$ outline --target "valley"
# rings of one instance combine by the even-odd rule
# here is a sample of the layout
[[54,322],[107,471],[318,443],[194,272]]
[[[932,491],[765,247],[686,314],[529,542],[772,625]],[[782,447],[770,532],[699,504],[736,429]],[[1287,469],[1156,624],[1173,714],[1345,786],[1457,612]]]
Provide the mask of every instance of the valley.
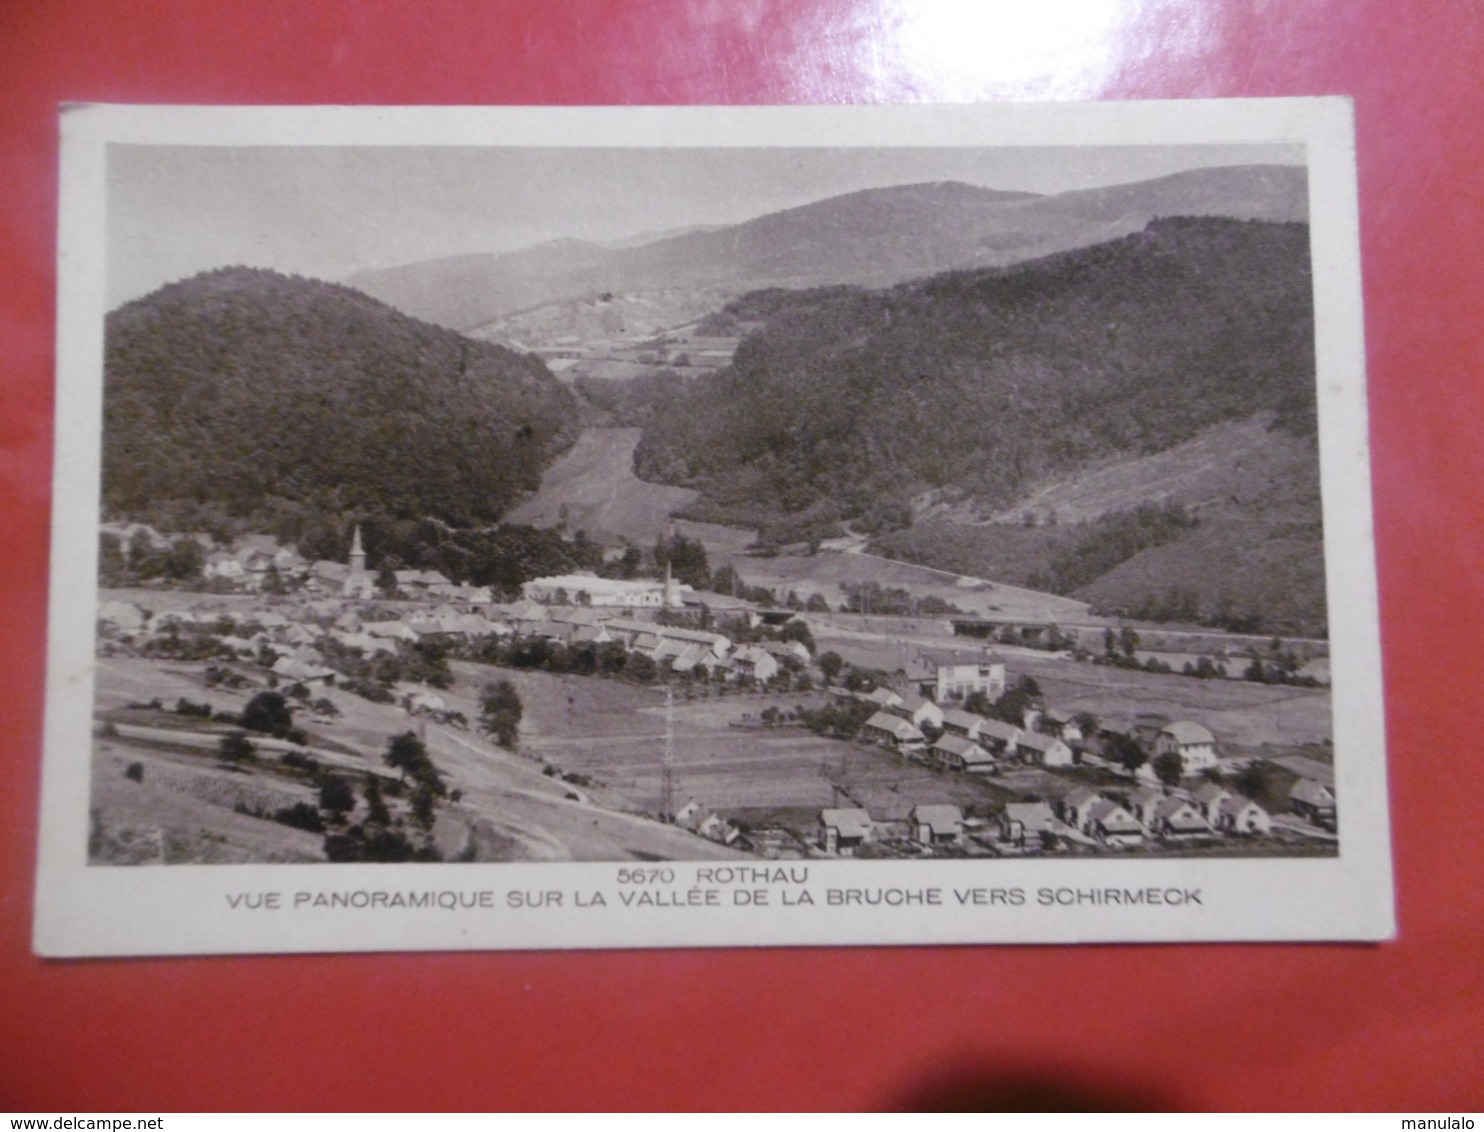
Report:
[[631,242],[559,240],[499,256],[468,255],[355,276],[352,288],[240,268],[208,272],[121,307],[108,320],[104,490],[90,858],[97,864],[359,861],[513,861],[1059,855],[1331,855],[1337,846],[1305,180],[1301,167],[1247,165],[1063,193],[1002,192],[946,180],[853,192],[765,215]]

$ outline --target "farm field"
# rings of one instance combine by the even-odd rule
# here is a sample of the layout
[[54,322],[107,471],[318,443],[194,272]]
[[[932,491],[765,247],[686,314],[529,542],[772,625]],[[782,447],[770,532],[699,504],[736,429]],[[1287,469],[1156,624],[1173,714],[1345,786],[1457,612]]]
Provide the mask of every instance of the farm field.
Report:
[[[391,735],[417,730],[450,789],[462,791],[461,801],[444,803],[432,833],[445,859],[463,855],[477,860],[601,860],[726,858],[738,855],[688,832],[607,806],[603,800],[542,774],[539,763],[498,749],[473,731],[414,718],[395,705],[375,704],[336,688],[322,691],[342,714],[332,722],[296,718],[309,734],[308,753],[341,771],[392,776],[381,759]],[[94,743],[91,795],[97,863],[323,860],[320,838],[263,818],[232,812],[238,800],[269,810],[309,798],[308,787],[265,750],[254,765],[226,768],[208,749],[195,752],[183,745],[105,734]],[[115,717],[126,705],[158,699],[169,708],[181,697],[211,704],[214,710],[239,712],[256,687],[233,692],[205,687],[198,665],[131,658],[102,658],[98,663],[97,710]],[[479,684],[448,697],[457,710],[475,706]],[[128,780],[123,773],[133,761],[141,764],[142,782]]]
[[[460,685],[476,688],[484,679],[510,678],[526,708],[521,729],[521,750],[562,769],[589,775],[606,787],[605,801],[652,814],[660,809],[666,709],[662,690],[595,678],[567,677],[455,663]],[[845,745],[798,730],[731,727],[773,705],[785,710],[801,702],[816,706],[823,697],[790,695],[731,695],[692,702],[677,696],[673,704],[674,792],[677,807],[692,799],[723,813],[736,808],[802,805],[816,808],[831,805],[831,787],[820,767]]]
[[[1263,746],[1290,747],[1329,742],[1333,733],[1331,689],[1259,684],[1241,680],[1204,680],[1082,663],[1039,650],[992,645],[989,652],[1006,663],[1010,682],[1023,674],[1036,678],[1049,705],[1068,712],[1089,711],[1102,722],[1128,723],[1139,713],[1155,713],[1198,720],[1213,731],[1221,745],[1255,749]],[[848,664],[891,672],[902,669],[916,648],[952,649],[967,657],[983,649],[983,643],[969,638],[940,638],[930,632],[933,622],[900,622],[891,637],[873,637],[865,633],[839,631],[828,621],[809,618],[818,649],[836,651]],[[1319,669],[1327,679],[1327,666]]]
[[[1038,769],[1006,767],[1001,777],[981,777],[943,770],[869,744],[821,738],[798,726],[762,724],[763,711],[821,706],[826,693],[677,690],[668,718],[673,751],[668,807],[664,783],[667,718],[663,688],[599,678],[506,669],[454,660],[454,685],[440,692],[451,717],[414,716],[397,704],[375,704],[340,688],[315,688],[336,710],[320,715],[299,706],[294,723],[308,732],[308,755],[360,787],[368,775],[395,778],[382,759],[390,737],[415,730],[456,798],[442,802],[430,836],[445,861],[700,860],[739,855],[658,818],[691,802],[749,828],[788,830],[767,852],[811,853],[820,809],[861,805],[896,838],[915,804],[951,803],[980,823],[1007,801],[1058,794],[1062,785]],[[280,762],[285,744],[255,736],[257,760],[232,766],[218,757],[218,741],[231,724],[172,711],[181,698],[235,716],[272,678],[254,664],[237,664],[241,687],[205,686],[205,664],[117,654],[99,659],[95,711],[101,728],[93,750],[92,859],[99,864],[324,860],[324,837],[275,822],[273,815],[316,800],[317,779]],[[1037,650],[992,645],[1011,677],[1034,675],[1051,708],[1089,711],[1105,723],[1127,726],[1138,712],[1197,720],[1213,730],[1223,759],[1311,750],[1323,757],[1332,732],[1329,690],[1190,678],[1087,664]],[[856,666],[895,671],[922,645],[985,656],[984,642],[953,636],[945,619],[806,614],[819,650],[831,649]],[[501,749],[474,727],[484,685],[499,678],[513,682],[525,707],[516,751]],[[409,818],[404,800],[393,811]]]
[[1058,659],[1025,656],[1012,666],[1012,676],[1023,672],[1037,679],[1050,705],[1071,712],[1087,710],[1104,722],[1129,722],[1138,713],[1158,713],[1174,718],[1196,718],[1212,731],[1221,747],[1234,746],[1253,749],[1266,745],[1285,747],[1324,743],[1333,739],[1332,702],[1330,689],[1258,684],[1232,680],[1199,680],[1181,676],[1154,674]]
[[1014,621],[1098,623],[1086,603],[1056,595],[960,576],[931,568],[862,553],[825,551],[815,555],[744,558],[733,563],[742,581],[775,589],[781,597],[792,589],[804,600],[818,592],[836,609],[846,600],[844,584],[875,582],[885,588],[900,588],[917,598],[936,597],[974,615]]
[[[819,809],[835,805],[865,805],[878,820],[904,821],[915,803],[950,803],[981,807],[1004,795],[982,780],[925,767],[874,746],[823,738],[795,727],[732,726],[771,707],[816,706],[824,701],[821,695],[746,695],[690,701],[677,697],[673,705],[674,795],[677,808],[692,800],[727,817],[753,824],[772,820],[801,831],[814,829]],[[504,670],[459,663],[460,686],[477,687],[484,678],[509,677],[524,701],[521,748],[564,770],[593,777],[596,796],[608,803],[657,813],[662,795],[665,712],[662,691],[607,680]]]
[[650,544],[667,531],[671,513],[691,503],[697,497],[694,491],[640,481],[633,471],[633,456],[642,432],[636,428],[587,428],[580,435],[576,444],[545,471],[538,492],[518,505],[506,516],[506,522],[541,527],[556,527],[565,519],[568,530],[584,530],[592,540],[607,541],[626,539],[637,544]]

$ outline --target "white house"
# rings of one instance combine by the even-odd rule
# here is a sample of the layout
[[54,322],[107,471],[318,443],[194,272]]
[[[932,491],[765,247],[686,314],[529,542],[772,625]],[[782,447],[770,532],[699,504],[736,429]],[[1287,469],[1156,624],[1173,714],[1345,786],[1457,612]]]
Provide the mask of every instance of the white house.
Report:
[[1295,813],[1316,824],[1322,825],[1333,824],[1336,814],[1336,800],[1333,791],[1322,783],[1309,778],[1299,778],[1289,790],[1290,805]]
[[736,649],[731,658],[735,671],[741,675],[748,676],[761,683],[765,683],[779,672],[780,664],[777,658],[770,653],[755,645],[745,645]]
[[872,822],[867,810],[860,808],[831,808],[822,810],[820,816],[821,844],[825,852],[841,856],[853,856],[856,849],[870,841],[872,833]]
[[1105,844],[1115,847],[1130,847],[1140,844],[1144,839],[1144,831],[1138,820],[1126,809],[1109,799],[1100,799],[1087,810],[1085,830]]
[[1042,802],[1028,803],[1008,803],[1000,818],[1000,836],[1002,840],[1023,848],[1039,848],[1041,844],[1041,834],[1055,832],[1056,820],[1049,804]]
[[1222,831],[1238,835],[1268,835],[1271,831],[1271,818],[1268,812],[1251,799],[1237,795],[1229,795],[1220,802],[1216,826]]
[[1213,831],[1194,803],[1185,799],[1171,796],[1164,798],[1155,805],[1148,825],[1151,833],[1167,840],[1187,840],[1207,836]]
[[944,708],[942,727],[946,733],[973,740],[977,739],[985,722],[983,717],[954,707]]
[[921,650],[908,666],[908,676],[922,693],[941,703],[960,701],[975,692],[981,692],[992,701],[1003,695],[1006,685],[1005,664],[982,655],[968,655],[940,650]]
[[1184,775],[1189,776],[1217,766],[1214,737],[1210,731],[1200,724],[1186,720],[1170,722],[1162,728],[1154,738],[1153,751],[1155,757],[1168,753],[1178,754],[1182,760]]
[[858,699],[875,704],[879,707],[889,709],[902,703],[902,697],[889,688],[879,687],[868,692],[857,693]]
[[943,727],[944,711],[936,704],[910,692],[897,704],[891,705],[888,710],[920,728],[927,724],[939,729]]
[[1088,816],[1093,807],[1103,800],[1097,792],[1085,786],[1077,786],[1062,797],[1059,807],[1062,820],[1077,829],[1085,831],[1088,826]]
[[986,719],[981,722],[976,740],[984,747],[993,753],[1003,752],[1012,754],[1022,733],[1021,729],[1011,724],[996,719]]
[[881,745],[894,748],[920,748],[925,741],[925,737],[918,727],[907,720],[885,712],[877,712],[868,719],[862,728],[862,736]]
[[[663,581],[610,579],[589,574],[554,575],[523,583],[522,592],[525,598],[545,604],[588,605],[598,607],[646,608],[666,608],[666,585]],[[673,596],[681,587],[672,586],[672,604],[679,605],[679,599]]]
[[920,804],[913,807],[909,815],[910,834],[913,839],[921,844],[930,846],[963,844],[964,816],[959,806],[950,804]]
[[989,773],[995,769],[995,761],[992,755],[970,739],[957,735],[944,733],[930,748],[930,752],[941,765],[956,770],[979,773]]
[[1021,734],[1016,741],[1015,750],[1018,757],[1030,764],[1051,767],[1061,767],[1074,765],[1074,757],[1072,749],[1060,738],[1035,732],[1027,732]]

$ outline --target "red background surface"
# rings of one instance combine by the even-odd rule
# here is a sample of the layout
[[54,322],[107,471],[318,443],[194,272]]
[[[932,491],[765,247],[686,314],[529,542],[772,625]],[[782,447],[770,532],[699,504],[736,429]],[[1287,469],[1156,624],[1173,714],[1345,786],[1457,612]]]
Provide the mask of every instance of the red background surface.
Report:
[[[0,5],[0,767],[0,1109],[881,1107],[918,1104],[1127,1103],[1145,1107],[1456,1110],[1484,1105],[1484,882],[1476,708],[1484,671],[1480,626],[1484,395],[1484,8],[1474,2],[1367,0],[1024,2],[1020,20],[979,15],[986,5],[867,0],[438,3],[152,0],[124,4],[8,0]],[[436,955],[39,962],[29,950],[43,690],[55,297],[56,103],[66,100],[221,103],[756,103],[1303,95],[1355,97],[1393,818],[1401,941],[1381,946],[1198,946]]]

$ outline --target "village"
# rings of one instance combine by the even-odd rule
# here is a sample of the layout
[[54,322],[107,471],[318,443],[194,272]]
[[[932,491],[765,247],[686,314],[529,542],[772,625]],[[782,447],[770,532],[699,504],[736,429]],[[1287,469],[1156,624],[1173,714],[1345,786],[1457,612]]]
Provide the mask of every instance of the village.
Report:
[[[580,573],[531,579],[514,602],[427,570],[371,571],[357,529],[344,562],[310,561],[260,535],[203,551],[194,587],[105,591],[98,610],[100,681],[127,667],[133,698],[100,699],[95,731],[112,753],[108,774],[136,773],[152,786],[171,782],[241,819],[298,813],[296,859],[322,859],[382,803],[381,821],[416,832],[413,795],[378,769],[399,730],[417,736],[438,764],[442,794],[420,804],[427,859],[597,858],[742,854],[769,858],[1080,855],[1310,855],[1336,852],[1337,824],[1333,763],[1319,746],[1254,747],[1214,733],[1206,721],[1135,708],[1127,719],[1100,719],[1074,702],[1062,704],[1031,675],[1059,659],[971,639],[881,641],[901,660],[890,669],[844,659],[873,655],[866,633],[831,638],[835,621],[823,614],[697,590],[666,577],[619,579]],[[206,789],[180,765],[149,775],[136,755],[157,746],[194,767],[222,756],[228,735],[242,734],[231,705],[273,693],[298,714],[295,733],[250,737],[261,758],[226,769],[276,780],[276,802],[254,802],[216,773]],[[570,844],[571,810],[616,812],[645,826],[646,848]],[[508,676],[525,716],[502,744],[481,716],[480,687]],[[322,804],[326,775],[369,782],[372,797]],[[138,525],[107,531],[126,545],[169,547],[172,539]],[[164,718],[174,698],[214,723]],[[356,734],[357,712],[376,711],[379,734]],[[512,816],[521,807],[560,805],[558,818]],[[172,680],[150,689],[146,672],[169,668]],[[1005,651],[1025,670],[1009,676]]]

